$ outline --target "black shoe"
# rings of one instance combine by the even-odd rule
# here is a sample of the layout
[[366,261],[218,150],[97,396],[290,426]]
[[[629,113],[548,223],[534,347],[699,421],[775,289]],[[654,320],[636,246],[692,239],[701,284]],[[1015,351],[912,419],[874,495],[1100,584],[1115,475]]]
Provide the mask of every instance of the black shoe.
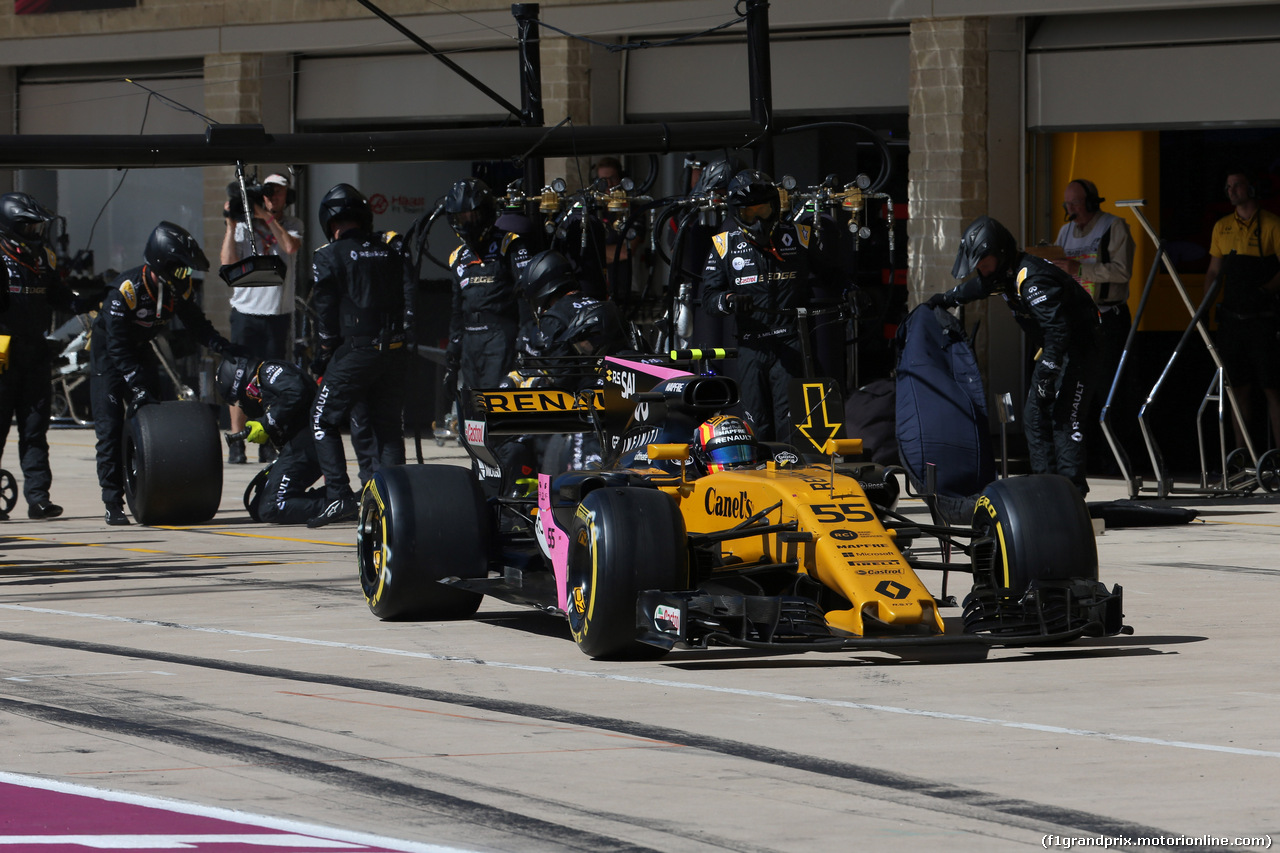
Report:
[[247,461],[244,440],[229,443],[228,464],[246,464]]
[[31,519],[44,519],[60,517],[63,513],[63,508],[46,500],[38,503],[29,505],[28,516]]
[[260,464],[268,464],[274,462],[278,457],[278,452],[274,446],[270,444],[259,445],[258,460]]
[[130,524],[129,519],[125,516],[122,504],[118,503],[106,504],[105,520],[108,525],[115,526],[126,526]]
[[353,495],[349,495],[333,501],[317,516],[307,521],[307,528],[318,528],[336,522],[353,521],[358,517],[359,506]]

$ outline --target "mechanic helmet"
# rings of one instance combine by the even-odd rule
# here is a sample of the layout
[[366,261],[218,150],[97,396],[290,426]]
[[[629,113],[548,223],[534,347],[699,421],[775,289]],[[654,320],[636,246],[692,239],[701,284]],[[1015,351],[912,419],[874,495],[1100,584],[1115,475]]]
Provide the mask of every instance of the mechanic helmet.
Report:
[[776,186],[768,175],[758,170],[747,169],[737,173],[728,183],[727,200],[730,216],[755,243],[762,244],[766,243],[774,227],[779,220],[781,211],[780,196]]
[[703,168],[692,190],[693,195],[708,195],[714,192],[723,195],[727,190],[729,183],[733,177],[740,169],[736,162],[725,159],[720,159],[712,162]]
[[984,276],[983,283],[993,290],[1011,271],[1019,255],[1014,237],[1002,224],[988,216],[980,216],[971,223],[964,232],[952,271],[953,278],[964,280],[973,275],[979,262],[988,255],[995,256],[997,263],[996,268],[989,280]]
[[548,310],[561,295],[579,289],[576,273],[572,263],[566,256],[554,250],[547,250],[535,254],[522,272],[524,293],[534,310],[536,316],[540,316]]
[[153,231],[144,247],[144,262],[161,281],[171,283],[190,278],[193,271],[207,271],[210,263],[195,238],[184,228],[168,221],[161,221]]
[[491,190],[485,183],[475,178],[468,178],[455,182],[446,197],[445,210],[449,223],[461,241],[474,252],[479,253],[485,240],[494,226],[497,218],[497,206]]
[[757,460],[757,448],[752,428],[745,420],[732,416],[715,416],[701,424],[696,430],[691,451],[695,462],[703,473],[713,473],[741,466],[753,466]]
[[256,360],[242,357],[231,357],[222,359],[218,367],[216,375],[216,388],[222,399],[229,405],[235,405],[246,399],[259,399],[253,380],[257,373],[260,362]]
[[320,223],[326,239],[333,239],[330,224],[335,220],[355,222],[363,231],[371,231],[373,222],[372,212],[364,195],[352,185],[345,183],[339,183],[330,189],[321,200],[318,213]]
[[31,195],[21,192],[11,192],[0,196],[0,237],[20,251],[24,250],[35,251],[42,246],[46,238],[49,224],[55,217],[53,213],[44,207]]
[[569,343],[582,355],[605,355],[626,345],[626,334],[622,317],[617,304],[611,301],[588,300],[591,302],[580,309],[557,339],[556,343]]

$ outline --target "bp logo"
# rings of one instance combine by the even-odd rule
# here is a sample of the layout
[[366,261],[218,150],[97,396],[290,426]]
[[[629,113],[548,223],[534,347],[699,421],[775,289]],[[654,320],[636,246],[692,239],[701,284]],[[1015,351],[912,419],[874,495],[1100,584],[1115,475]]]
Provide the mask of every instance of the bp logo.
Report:
[[910,588],[896,581],[886,580],[878,584],[875,588],[876,592],[888,598],[895,600],[900,600],[906,598],[910,593]]

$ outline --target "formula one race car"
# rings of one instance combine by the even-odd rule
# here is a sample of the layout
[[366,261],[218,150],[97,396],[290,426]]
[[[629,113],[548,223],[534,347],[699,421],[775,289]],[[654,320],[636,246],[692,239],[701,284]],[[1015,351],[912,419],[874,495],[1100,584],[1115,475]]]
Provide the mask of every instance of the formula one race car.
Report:
[[[593,658],[655,658],[674,648],[703,648],[713,645],[800,651],[879,648],[956,643],[998,646],[1049,644],[1132,631],[1122,625],[1122,592],[1099,584],[1095,537],[1086,505],[1065,477],[1035,476],[996,481],[978,498],[971,528],[920,523],[896,512],[897,480],[881,466],[841,461],[861,450],[857,439],[827,439],[821,461],[808,462],[792,447],[769,445],[757,465],[705,471],[690,456],[690,439],[702,423],[738,401],[733,380],[612,356],[589,363],[601,382],[576,393],[555,388],[478,391],[463,401],[464,434],[477,472],[452,465],[411,465],[380,470],[362,493],[357,545],[360,577],[368,605],[379,618],[467,618],[487,594],[567,617],[573,638]],[[607,453],[601,468],[538,476],[536,497],[480,480],[503,476],[501,447],[517,435],[594,431]],[[973,581],[960,618],[946,625],[939,608],[956,605],[945,593],[937,599],[918,577],[923,570],[971,572]],[[968,555],[968,564],[948,559],[953,551]],[[927,563],[924,552],[947,558]]]

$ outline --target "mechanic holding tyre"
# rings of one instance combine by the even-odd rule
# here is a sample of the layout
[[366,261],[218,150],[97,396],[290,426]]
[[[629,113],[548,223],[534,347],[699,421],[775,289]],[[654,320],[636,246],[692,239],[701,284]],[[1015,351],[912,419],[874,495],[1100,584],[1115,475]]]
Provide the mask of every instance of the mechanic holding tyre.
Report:
[[[59,517],[64,509],[50,501],[51,474],[47,436],[50,418],[52,362],[45,333],[50,329],[54,307],[77,315],[95,309],[100,300],[79,297],[63,284],[56,271],[56,257],[46,243],[48,227],[56,216],[29,194],[17,192],[0,195],[0,251],[3,255],[4,286],[0,288],[0,340],[7,340],[4,361],[0,369],[0,454],[6,442],[11,421],[16,419],[24,495],[31,520]],[[0,510],[0,520],[8,520],[8,514]]]
[[357,402],[367,402],[370,426],[377,444],[379,466],[404,464],[403,412],[408,361],[407,343],[411,338],[417,276],[397,235],[374,231],[372,213],[366,198],[353,186],[342,182],[327,192],[319,204],[319,221],[329,243],[316,250],[313,257],[313,291],[322,351],[312,370],[323,377],[311,416],[318,460],[325,479],[326,506],[306,522],[309,528],[356,519],[359,505],[351,488],[341,432]]
[[122,447],[126,420],[140,407],[159,401],[158,365],[149,344],[176,316],[199,343],[219,355],[238,354],[238,349],[216,331],[194,299],[193,271],[207,271],[210,264],[195,238],[180,226],[163,220],[153,231],[144,247],[144,264],[124,272],[112,282],[92,330],[91,365],[91,399],[96,439],[97,471],[108,525],[129,525],[124,509],[124,477]]
[[514,366],[517,330],[520,324],[518,277],[529,262],[529,255],[523,239],[514,233],[503,233],[496,230],[497,204],[490,190],[480,179],[468,178],[454,183],[446,197],[445,206],[448,221],[461,243],[450,256],[449,263],[454,279],[452,311],[446,357],[445,392],[451,398],[456,394],[458,378],[465,388],[496,388]]
[[219,364],[216,380],[219,393],[226,404],[240,406],[246,417],[242,441],[261,446],[269,444],[278,450],[278,457],[254,479],[246,496],[246,508],[256,521],[282,524],[303,524],[323,511],[326,505],[324,490],[310,488],[321,476],[315,441],[307,427],[316,392],[316,383],[304,370],[286,361],[249,358],[227,358]]
[[1071,480],[1083,496],[1088,492],[1084,420],[1096,389],[1099,322],[1098,309],[1089,293],[1070,275],[1048,261],[1019,251],[1013,235],[999,222],[985,215],[974,220],[965,230],[951,274],[962,283],[944,293],[935,294],[925,303],[930,307],[951,308],[994,295],[1002,295],[1018,323],[1040,346],[1024,411],[1024,420],[1032,474],[1061,474]]
[[780,193],[770,177],[762,172],[750,169],[739,172],[728,183],[727,202],[733,227],[714,236],[703,274],[702,297],[704,311],[713,316],[735,315],[737,321],[739,386],[743,411],[761,441],[787,441],[792,430],[788,391],[791,380],[805,375],[803,352],[797,328],[795,309],[808,306],[814,270],[820,258],[811,247],[811,227],[793,222],[781,222]]

